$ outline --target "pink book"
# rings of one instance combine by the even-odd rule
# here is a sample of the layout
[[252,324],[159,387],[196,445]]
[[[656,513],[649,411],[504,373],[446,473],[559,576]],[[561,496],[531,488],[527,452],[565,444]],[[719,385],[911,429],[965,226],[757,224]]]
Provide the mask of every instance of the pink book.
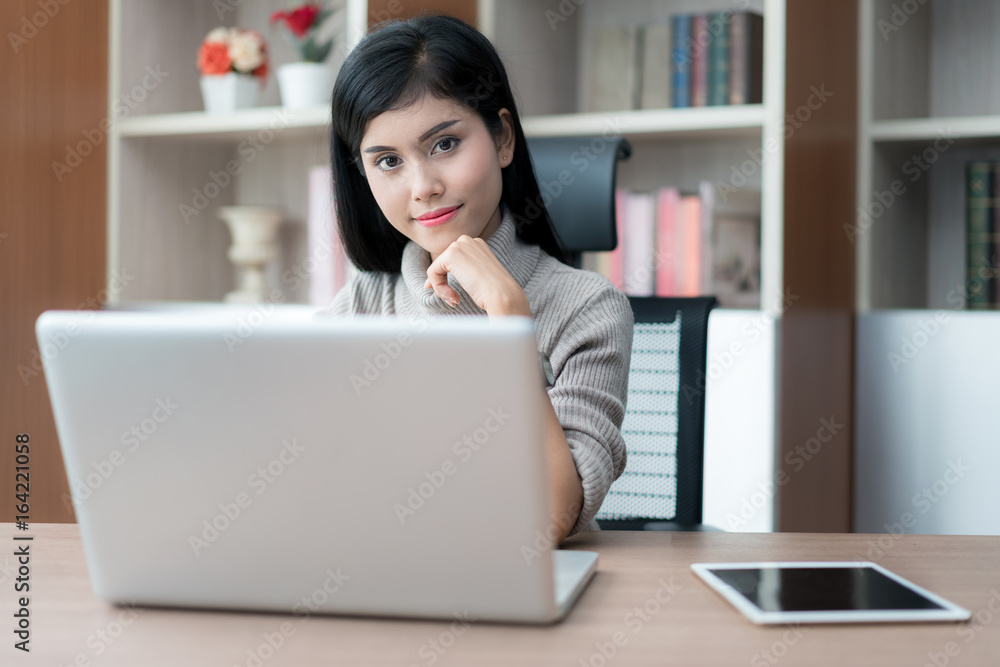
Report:
[[331,172],[330,166],[317,166],[310,169],[308,193],[309,199],[307,234],[307,256],[293,268],[293,272],[300,280],[309,280],[309,303],[313,305],[326,306],[332,300],[340,286],[344,284],[343,263],[334,259],[338,253],[337,233],[335,228]]
[[675,241],[676,233],[675,229],[680,199],[679,191],[675,188],[662,188],[657,195],[657,217],[656,280],[655,292],[656,296],[676,296],[675,277],[676,252]]
[[623,188],[616,188],[615,197],[617,247],[610,253],[609,266],[609,278],[614,285],[624,292],[624,256],[625,234],[625,222],[627,206],[628,191]]
[[707,106],[708,96],[708,59],[711,41],[713,36],[709,33],[708,16],[704,14],[697,14],[692,16],[691,27],[690,65],[691,71],[691,107],[698,107]]
[[682,214],[677,226],[683,228],[683,245],[679,247],[683,258],[680,263],[681,269],[679,273],[681,281],[678,292],[680,296],[698,296],[700,291],[701,269],[701,231],[702,227],[701,212],[701,201],[699,196],[694,194],[682,196],[681,203]]

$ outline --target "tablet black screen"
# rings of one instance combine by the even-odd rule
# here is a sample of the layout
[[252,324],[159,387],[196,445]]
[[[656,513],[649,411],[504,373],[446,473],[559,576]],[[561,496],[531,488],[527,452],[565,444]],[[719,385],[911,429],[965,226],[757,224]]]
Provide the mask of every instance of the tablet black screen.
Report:
[[731,586],[764,611],[812,611],[944,609],[941,606],[870,567],[804,567],[790,568],[714,569],[712,573]]

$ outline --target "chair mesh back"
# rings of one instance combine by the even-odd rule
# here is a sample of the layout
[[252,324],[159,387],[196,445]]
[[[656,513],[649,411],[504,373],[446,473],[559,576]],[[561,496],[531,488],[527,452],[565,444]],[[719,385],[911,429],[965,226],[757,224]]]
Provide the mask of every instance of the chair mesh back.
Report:
[[678,396],[680,381],[681,312],[678,311],[674,323],[635,323],[628,384],[627,407],[622,427],[627,453],[626,469],[612,485],[596,517],[600,519],[621,519],[635,517],[670,520],[675,518],[677,510],[677,488]]

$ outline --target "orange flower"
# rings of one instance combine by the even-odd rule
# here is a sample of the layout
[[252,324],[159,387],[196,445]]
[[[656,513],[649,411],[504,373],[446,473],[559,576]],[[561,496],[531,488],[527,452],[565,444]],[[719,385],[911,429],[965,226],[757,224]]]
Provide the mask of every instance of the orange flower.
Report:
[[232,62],[226,45],[218,42],[206,42],[201,45],[198,57],[198,67],[202,74],[209,75],[215,75],[224,74],[231,70]]

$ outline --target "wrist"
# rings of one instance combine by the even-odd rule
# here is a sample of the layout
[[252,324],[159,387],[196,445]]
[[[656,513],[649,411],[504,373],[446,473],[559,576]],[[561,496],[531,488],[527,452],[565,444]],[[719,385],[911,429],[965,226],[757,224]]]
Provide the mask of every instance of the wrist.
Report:
[[487,311],[489,315],[518,315],[530,317],[532,316],[529,304],[526,295],[519,289],[519,294],[513,295],[506,294],[502,295],[495,300],[495,306]]

